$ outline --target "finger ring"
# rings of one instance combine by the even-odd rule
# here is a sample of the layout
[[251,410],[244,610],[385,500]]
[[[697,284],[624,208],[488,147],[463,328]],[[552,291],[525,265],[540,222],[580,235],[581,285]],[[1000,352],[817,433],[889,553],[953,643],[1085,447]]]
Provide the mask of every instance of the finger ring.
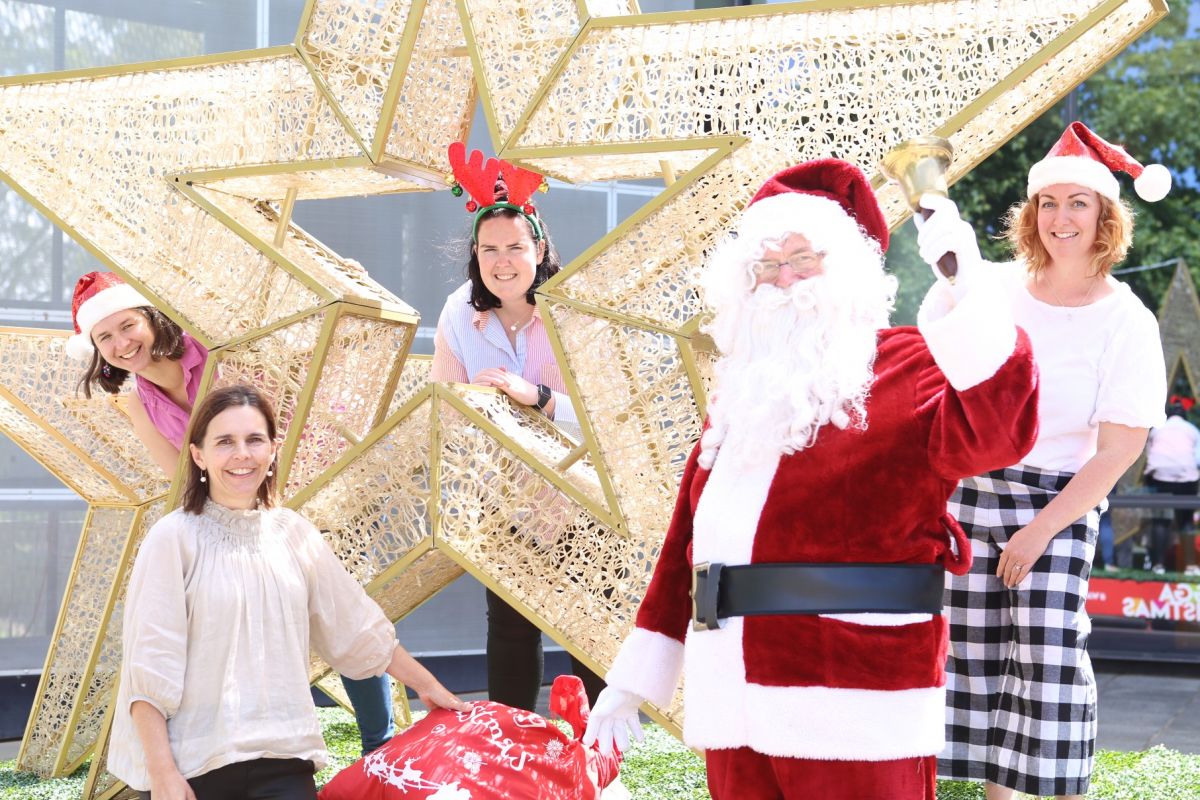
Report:
[[1015,568],[1019,571],[1024,569],[1024,565],[1017,563],[1019,564],[1014,564]]

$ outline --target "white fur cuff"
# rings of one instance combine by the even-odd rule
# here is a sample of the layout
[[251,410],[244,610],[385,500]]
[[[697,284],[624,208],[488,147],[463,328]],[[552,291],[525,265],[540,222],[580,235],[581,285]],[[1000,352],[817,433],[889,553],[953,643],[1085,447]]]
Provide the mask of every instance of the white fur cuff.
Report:
[[1014,352],[1017,336],[1007,293],[996,278],[992,269],[985,268],[956,305],[948,303],[945,294],[949,288],[936,284],[927,296],[918,314],[918,326],[935,360],[955,390],[964,391],[984,382],[993,376]]
[[669,706],[682,673],[684,658],[684,646],[682,642],[659,633],[636,627],[626,639],[605,679],[608,685],[633,693],[661,707]]

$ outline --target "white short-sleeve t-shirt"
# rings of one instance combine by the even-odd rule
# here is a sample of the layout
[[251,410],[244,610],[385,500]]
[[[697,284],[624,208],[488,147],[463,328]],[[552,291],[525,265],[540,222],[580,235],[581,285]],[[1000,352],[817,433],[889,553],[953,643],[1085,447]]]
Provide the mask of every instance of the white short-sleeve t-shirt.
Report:
[[1148,429],[1163,423],[1166,392],[1165,365],[1157,319],[1126,285],[1109,276],[1108,281],[1114,292],[1086,306],[1070,308],[1051,305],[1033,298],[1026,285],[1027,274],[1022,262],[985,266],[1002,271],[1011,301],[1014,321],[1029,334],[1040,376],[1039,431],[1034,448],[1021,462],[1039,469],[1075,473],[1096,453],[1099,423],[1106,422]]

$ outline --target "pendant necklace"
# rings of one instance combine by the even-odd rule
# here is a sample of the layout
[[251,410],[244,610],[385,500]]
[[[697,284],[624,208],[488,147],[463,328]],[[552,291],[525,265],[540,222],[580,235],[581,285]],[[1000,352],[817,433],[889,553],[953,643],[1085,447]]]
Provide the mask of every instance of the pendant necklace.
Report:
[[1043,280],[1043,282],[1049,290],[1054,298],[1058,306],[1066,309],[1066,318],[1069,323],[1073,318],[1073,311],[1078,308],[1084,307],[1088,304],[1096,286],[1098,281],[1093,280],[1091,286],[1081,302],[1073,306],[1066,304],[1048,281]]

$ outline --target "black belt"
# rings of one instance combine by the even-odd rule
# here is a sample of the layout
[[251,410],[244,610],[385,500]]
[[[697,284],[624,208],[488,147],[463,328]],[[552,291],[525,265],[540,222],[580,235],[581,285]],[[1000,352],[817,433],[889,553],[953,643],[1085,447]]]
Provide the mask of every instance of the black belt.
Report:
[[776,563],[729,566],[717,563],[695,565],[692,574],[692,621],[694,630],[713,630],[720,627],[719,620],[734,616],[792,614],[909,613],[941,614],[945,571],[941,564],[810,564]]

